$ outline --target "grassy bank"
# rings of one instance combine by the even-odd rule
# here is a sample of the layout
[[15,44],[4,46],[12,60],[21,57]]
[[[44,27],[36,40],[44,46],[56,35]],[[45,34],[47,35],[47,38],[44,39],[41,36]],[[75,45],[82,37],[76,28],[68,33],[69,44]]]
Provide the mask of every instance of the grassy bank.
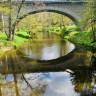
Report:
[[[47,27],[42,29],[44,30],[42,31],[47,31],[59,34],[63,33],[62,32],[63,26],[62,28],[58,27]],[[69,26],[65,29],[68,31],[72,31],[76,30],[77,27],[74,25],[73,26]]]
[[60,27],[47,27],[42,29],[44,30],[42,31],[46,31],[55,33],[60,34]]
[[96,49],[96,42],[93,43],[92,40],[93,42],[92,36],[92,32],[82,31],[76,31],[77,29],[75,25],[73,26],[69,26],[68,25],[67,30],[63,35],[62,33],[62,29],[59,28],[61,27],[55,27],[57,28],[53,27],[47,28],[45,30],[50,32],[54,32],[55,33],[60,34],[61,38],[66,39],[78,44],[89,46],[95,47]]
[[[91,46],[96,48],[96,42],[92,43],[93,39],[92,38],[92,33],[90,32],[81,31],[83,32],[76,31],[76,28],[77,30],[76,26],[69,26],[68,28],[67,26],[67,30],[63,35],[62,33],[62,29],[59,27],[51,27],[43,29],[45,31],[53,32],[54,33],[58,34],[64,39],[65,39],[69,40],[75,43],[77,43],[83,45]],[[28,41],[29,35],[27,34],[27,30],[22,29],[18,31],[16,31],[15,39],[12,41],[7,41],[7,37],[4,33],[0,32],[0,53],[4,51],[5,50],[6,51],[9,47],[9,49],[12,48],[16,48],[21,44],[27,41]]]
[[[7,41],[7,37],[4,33],[0,32],[0,51],[3,51],[5,49],[3,48],[9,48],[7,47],[13,48],[11,47],[15,48],[18,47],[18,46],[26,41],[28,41],[29,35],[27,34],[27,30],[18,30],[20,31],[16,31],[16,35],[14,40],[12,41]],[[8,49],[6,49],[6,50],[7,50]]]
[[[80,31],[82,32],[78,32],[72,36],[68,35],[67,37],[69,37],[67,39],[76,43],[83,44],[81,45],[91,46],[96,48],[96,42],[93,42],[92,35],[92,33],[90,32]],[[73,31],[73,33],[74,33],[74,32]],[[71,33],[70,32],[70,34],[71,34]],[[66,36],[65,37],[66,39]]]
[[93,42],[92,33],[93,32],[81,31],[68,31],[68,33],[64,35],[64,39],[67,39],[75,43],[83,45],[90,46],[96,48],[96,42]]

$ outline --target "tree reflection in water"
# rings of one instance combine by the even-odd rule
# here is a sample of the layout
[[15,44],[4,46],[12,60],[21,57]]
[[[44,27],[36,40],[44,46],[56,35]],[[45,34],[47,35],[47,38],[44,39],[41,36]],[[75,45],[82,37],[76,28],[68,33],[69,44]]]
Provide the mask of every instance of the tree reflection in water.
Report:
[[[45,48],[46,44],[35,42],[33,42],[37,44],[33,46],[29,44],[26,48],[26,45],[19,49],[22,49],[18,51],[9,52],[5,54],[1,59],[0,57],[0,96],[95,96],[96,94],[96,52],[86,51],[81,48],[78,49],[78,48],[73,52],[65,56],[63,55],[67,53],[68,53],[70,43],[64,41],[60,41],[60,39],[58,42],[53,40],[49,40],[48,43],[46,39],[44,42],[47,42],[49,47],[52,46],[53,42],[58,45],[60,49],[58,52],[61,57],[60,58],[49,61],[40,61],[35,59],[35,60],[31,58],[32,59],[28,58],[31,57],[30,50],[35,54],[35,52],[39,53],[41,53],[37,50]],[[75,72],[74,74],[70,74],[66,72],[65,73],[66,68],[71,70]],[[39,58],[42,56],[37,54],[37,57]],[[63,49],[62,44],[65,44],[65,46]],[[45,38],[47,38],[46,36],[42,36]],[[48,36],[49,39],[50,35],[50,33]],[[25,48],[26,49],[28,50],[26,52]],[[55,36],[52,37],[53,38],[54,37],[55,40]],[[38,46],[39,44],[40,43],[40,46]],[[29,57],[27,56],[30,55]]]
[[74,89],[77,93],[80,93],[80,96],[95,96],[96,94],[96,55],[95,54],[91,52],[87,52],[86,57],[82,57],[87,59],[84,59],[84,66],[86,66],[83,70],[83,68],[80,70],[76,70],[74,75],[71,74],[71,81],[74,86],[75,86]]
[[[0,90],[1,88],[0,92],[0,96],[16,96],[14,95],[19,96],[40,96],[40,93],[41,95],[43,91],[46,86],[46,81],[40,82],[39,83],[38,79],[41,74],[42,73],[31,73],[33,74],[22,73],[21,67],[19,65],[17,61],[18,61],[18,57],[16,53],[13,54],[12,54],[7,58],[5,59],[8,59],[7,62],[9,59],[10,57],[10,62],[8,66],[11,67],[12,73],[13,74],[6,74],[5,76],[3,73],[0,80],[3,82],[0,84]],[[19,74],[16,72],[17,68],[17,66],[20,73]],[[6,68],[5,73],[9,71],[10,73],[10,68],[8,71]],[[35,82],[37,83],[34,83]],[[35,84],[37,85],[34,85]]]

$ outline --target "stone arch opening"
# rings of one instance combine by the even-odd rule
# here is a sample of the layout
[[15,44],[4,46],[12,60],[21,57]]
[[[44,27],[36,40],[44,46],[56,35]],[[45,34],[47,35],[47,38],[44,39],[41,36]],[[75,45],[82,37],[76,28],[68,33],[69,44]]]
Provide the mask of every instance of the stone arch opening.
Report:
[[66,16],[73,21],[75,25],[78,25],[78,21],[79,22],[76,18],[69,14],[61,11],[56,10],[44,9],[46,10],[41,10],[33,11],[22,16],[17,19],[19,20],[17,20],[13,23],[13,27],[15,30],[15,26],[24,18],[29,15],[38,13],[43,12],[51,12],[61,14],[65,16]]

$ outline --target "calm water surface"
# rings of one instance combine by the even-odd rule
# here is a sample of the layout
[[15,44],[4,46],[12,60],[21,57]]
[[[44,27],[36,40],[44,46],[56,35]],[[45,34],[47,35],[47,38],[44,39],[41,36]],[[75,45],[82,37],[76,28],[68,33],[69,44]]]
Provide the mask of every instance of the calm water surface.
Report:
[[[0,59],[0,96],[96,96],[96,54],[93,49],[90,51],[81,47],[81,46],[75,48],[74,44],[71,43],[67,41],[61,40],[59,36],[58,35],[46,32],[46,34],[39,32],[39,33],[35,35],[31,38],[34,38],[28,41],[30,42],[25,42],[25,43],[21,45],[19,49],[7,52]],[[66,71],[66,69],[70,69],[74,72],[73,74]]]

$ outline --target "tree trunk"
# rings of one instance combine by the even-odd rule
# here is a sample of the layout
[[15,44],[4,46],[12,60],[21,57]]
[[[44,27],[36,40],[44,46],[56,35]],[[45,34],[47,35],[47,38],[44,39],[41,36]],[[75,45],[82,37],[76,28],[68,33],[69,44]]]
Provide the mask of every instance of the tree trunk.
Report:
[[2,81],[1,83],[2,78],[1,77],[1,73],[0,76],[0,96],[2,96],[1,85]]
[[4,19],[4,15],[2,13],[2,23],[3,29],[2,30],[4,34],[5,32],[5,24]]
[[95,26],[93,24],[92,28],[93,38],[93,42],[95,42],[96,41],[95,38]]
[[[11,26],[13,27],[11,30],[11,36],[12,34],[11,39],[12,40],[14,40],[15,34],[15,27],[16,25]],[[19,7],[18,10],[17,14],[16,19],[18,19],[20,11],[24,2],[26,1],[24,0],[22,0],[22,2]]]
[[11,15],[11,11],[12,7],[11,4],[11,0],[8,0],[8,1],[10,5],[9,6],[10,11],[9,14],[9,23],[8,21],[9,25],[9,33],[8,40],[11,41],[12,39],[12,33],[11,22],[11,18],[12,20]]
[[12,40],[14,40],[15,36],[15,27],[13,27],[12,32]]

